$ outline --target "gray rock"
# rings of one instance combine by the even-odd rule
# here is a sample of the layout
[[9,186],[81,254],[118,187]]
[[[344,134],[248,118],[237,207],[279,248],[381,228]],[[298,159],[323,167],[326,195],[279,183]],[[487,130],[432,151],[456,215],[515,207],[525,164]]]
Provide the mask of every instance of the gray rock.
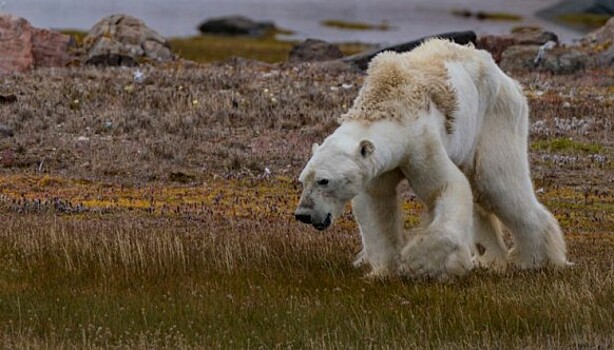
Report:
[[88,51],[85,61],[86,64],[109,66],[133,66],[137,64],[136,58],[143,55],[135,54],[135,50],[131,50],[126,46],[116,41],[105,37],[101,37],[96,42]]
[[212,18],[201,23],[198,27],[199,31],[204,34],[217,34],[233,36],[239,35],[258,36],[262,36],[269,30],[275,30],[275,25],[271,22],[258,22],[243,16],[226,16],[224,17]]
[[303,62],[326,61],[334,60],[343,57],[343,54],[338,47],[328,42],[316,39],[308,39],[303,42],[293,47],[289,54],[289,62]]
[[4,124],[0,124],[0,138],[11,137],[15,136],[14,135],[14,132],[12,128]]
[[502,53],[502,59],[500,64],[503,69],[507,71],[547,71],[556,74],[568,74],[577,72],[584,69],[588,60],[588,56],[573,48],[567,47],[558,47],[545,51],[538,63],[536,64],[535,59],[539,51],[539,46],[535,45],[516,45],[510,47]]
[[167,40],[155,31],[146,26],[144,22],[136,18],[126,15],[117,14],[105,17],[93,26],[84,40],[85,52],[84,63],[89,64],[114,66],[121,65],[133,66],[143,59],[157,61],[169,61],[175,59]]

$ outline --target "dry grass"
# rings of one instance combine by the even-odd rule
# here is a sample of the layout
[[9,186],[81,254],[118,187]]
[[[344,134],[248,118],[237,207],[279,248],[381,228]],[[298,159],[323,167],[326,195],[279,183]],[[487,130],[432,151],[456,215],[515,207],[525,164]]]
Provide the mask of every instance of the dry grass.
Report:
[[[365,271],[353,268],[350,262],[361,246],[349,209],[330,231],[320,234],[293,221],[292,214],[300,189],[295,179],[308,155],[309,145],[334,129],[336,117],[352,102],[364,77],[338,64],[275,65],[235,60],[226,63],[200,66],[178,64],[162,67],[144,67],[146,81],[137,84],[130,69],[86,69],[48,70],[8,77],[0,84],[0,95],[16,94],[18,102],[0,105],[0,122],[13,128],[15,136],[0,139],[0,347],[6,348],[458,348],[613,348],[614,308],[614,192],[612,188],[613,72],[590,71],[578,76],[521,75],[533,110],[531,132],[533,177],[541,200],[555,213],[567,235],[573,267],[561,272],[549,271],[495,275],[483,270],[451,283],[403,280],[373,281],[362,278]],[[416,224],[421,206],[405,191],[406,226]]]

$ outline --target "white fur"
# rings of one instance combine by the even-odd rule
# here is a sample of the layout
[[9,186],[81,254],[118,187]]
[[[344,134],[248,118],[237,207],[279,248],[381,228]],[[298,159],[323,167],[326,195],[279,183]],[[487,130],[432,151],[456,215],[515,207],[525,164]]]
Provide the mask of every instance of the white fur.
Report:
[[[410,276],[426,276],[440,278],[464,274],[476,264],[501,270],[512,264],[521,268],[537,268],[545,266],[563,266],[567,264],[565,243],[556,220],[536,199],[530,178],[527,156],[528,106],[519,84],[500,71],[488,53],[439,40],[432,40],[413,52],[404,54],[387,53],[373,63],[364,87],[354,105],[354,112],[368,115],[372,107],[374,118],[346,118],[338,129],[318,147],[300,177],[305,187],[297,212],[311,214],[313,218],[321,221],[327,215],[338,216],[345,202],[350,199],[362,234],[363,248],[355,264],[369,263],[372,268],[372,275],[380,276],[398,272]],[[406,178],[418,198],[426,204],[428,214],[421,226],[406,235],[402,229],[402,218],[396,185]],[[416,85],[428,91],[428,83],[438,87],[436,92],[445,93],[445,86],[450,87],[455,96],[435,96],[424,105],[424,94],[416,93]],[[509,254],[501,237],[501,223],[511,231],[515,246]],[[444,74],[431,67],[433,74],[420,76],[423,62],[445,66]],[[450,97],[456,99],[456,108],[452,117],[437,108],[450,102]],[[331,179],[330,185],[320,186],[316,181],[324,178]],[[453,117],[453,131],[447,129],[446,122]],[[372,146],[372,154],[360,147],[366,143]],[[374,89],[380,86],[385,90],[378,95]],[[394,78],[395,82],[377,81]]]

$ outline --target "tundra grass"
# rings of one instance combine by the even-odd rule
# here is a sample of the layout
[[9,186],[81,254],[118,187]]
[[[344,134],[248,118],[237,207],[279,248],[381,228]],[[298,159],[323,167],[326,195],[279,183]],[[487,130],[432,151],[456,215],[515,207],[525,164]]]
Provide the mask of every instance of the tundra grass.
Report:
[[[394,278],[385,281],[365,279],[365,270],[352,267],[351,260],[361,247],[356,227],[347,211],[332,230],[322,233],[294,222],[291,213],[297,199],[296,183],[284,178],[253,180],[211,180],[204,186],[158,186],[153,189],[108,186],[68,179],[13,176],[1,179],[6,185],[0,206],[3,229],[0,234],[0,336],[4,347],[48,346],[57,347],[150,347],[255,348],[290,347],[297,348],[432,347],[456,348],[612,346],[611,325],[614,320],[614,250],[612,197],[595,194],[584,195],[568,188],[553,189],[541,196],[563,225],[575,265],[563,271],[514,272],[498,275],[480,269],[464,278],[445,283]],[[79,202],[83,197],[99,199],[84,203],[84,208],[105,209],[72,213],[51,204],[60,197],[66,202]],[[418,217],[419,206],[406,195],[404,208],[413,221]],[[36,198],[43,204],[36,208],[31,205]],[[154,203],[152,210],[140,203]]]

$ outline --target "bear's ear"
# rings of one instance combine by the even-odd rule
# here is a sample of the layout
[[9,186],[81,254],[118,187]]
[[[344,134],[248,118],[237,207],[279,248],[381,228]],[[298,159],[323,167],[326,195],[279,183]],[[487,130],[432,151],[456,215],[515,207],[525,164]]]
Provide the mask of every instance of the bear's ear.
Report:
[[362,140],[359,145],[360,154],[363,158],[367,158],[368,157],[374,152],[375,148],[375,147],[371,141],[367,140]]
[[313,156],[313,153],[314,155],[316,151],[319,147],[319,144],[317,143],[313,143],[311,151]]

